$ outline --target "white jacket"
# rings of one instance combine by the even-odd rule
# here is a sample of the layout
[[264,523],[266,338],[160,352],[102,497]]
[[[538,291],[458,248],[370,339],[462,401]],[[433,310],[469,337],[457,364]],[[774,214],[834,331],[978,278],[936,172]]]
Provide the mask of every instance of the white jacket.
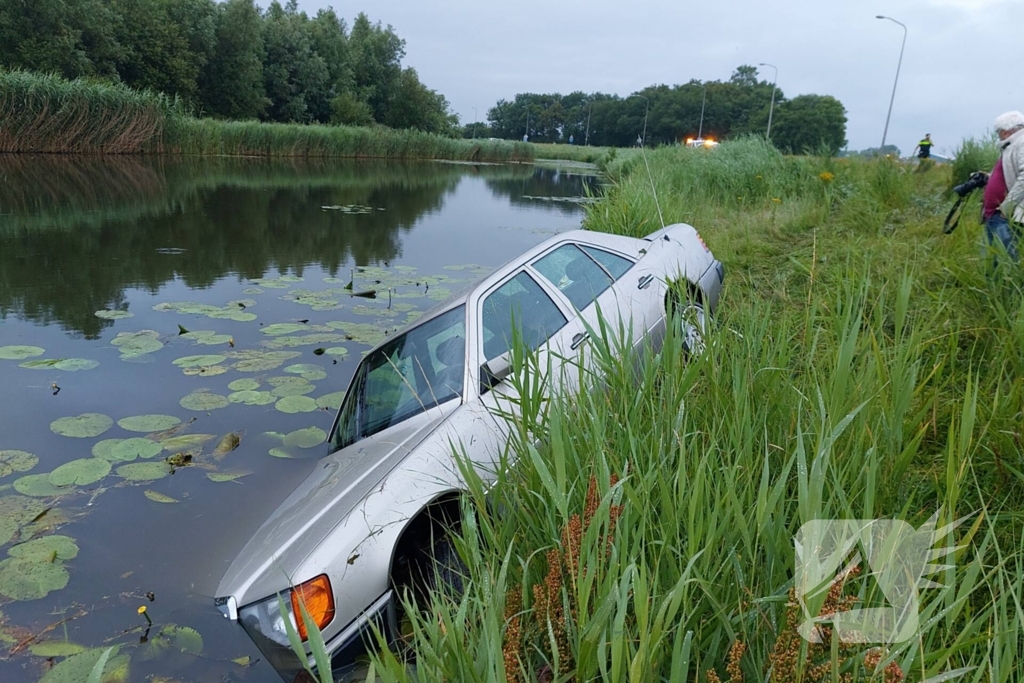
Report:
[[1007,217],[1013,216],[1015,221],[1024,223],[1024,128],[1000,143],[1004,177],[1008,191],[1007,196],[1000,208],[1003,215]]

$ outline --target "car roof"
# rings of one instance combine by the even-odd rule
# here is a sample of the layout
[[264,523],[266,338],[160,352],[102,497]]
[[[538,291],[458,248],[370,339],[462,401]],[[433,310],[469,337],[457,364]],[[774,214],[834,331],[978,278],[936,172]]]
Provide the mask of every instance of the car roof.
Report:
[[580,229],[560,233],[536,245],[506,262],[491,273],[466,286],[445,300],[427,310],[420,318],[396,330],[395,335],[390,335],[369,350],[366,356],[388,343],[397,336],[405,333],[467,302],[470,296],[479,289],[486,289],[492,284],[502,279],[511,272],[545,252],[553,245],[568,241],[572,241],[588,243],[592,241],[587,239],[590,231]]

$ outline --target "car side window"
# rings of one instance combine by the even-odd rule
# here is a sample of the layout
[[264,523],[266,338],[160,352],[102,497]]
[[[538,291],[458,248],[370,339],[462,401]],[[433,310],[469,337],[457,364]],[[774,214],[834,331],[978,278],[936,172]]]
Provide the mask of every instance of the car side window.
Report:
[[590,246],[584,245],[580,246],[587,254],[593,258],[617,281],[622,277],[633,267],[634,263],[627,259],[607,251]]
[[521,272],[484,298],[482,307],[483,311],[482,320],[483,348],[485,360],[492,360],[511,349],[514,328],[518,330],[526,347],[530,350],[535,350],[566,324],[567,320],[552,300],[529,274]]
[[611,285],[613,280],[597,262],[575,245],[569,244],[560,247],[531,264],[563,293],[577,310],[583,310]]

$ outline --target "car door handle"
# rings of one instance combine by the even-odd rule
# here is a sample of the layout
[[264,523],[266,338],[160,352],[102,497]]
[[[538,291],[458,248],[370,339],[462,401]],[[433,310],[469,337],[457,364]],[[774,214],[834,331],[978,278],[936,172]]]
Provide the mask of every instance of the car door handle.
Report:
[[571,349],[575,350],[586,341],[590,338],[588,333],[577,333],[572,339],[571,345]]
[[638,284],[638,289],[645,289],[653,282],[654,278],[653,274],[650,274],[640,277]]

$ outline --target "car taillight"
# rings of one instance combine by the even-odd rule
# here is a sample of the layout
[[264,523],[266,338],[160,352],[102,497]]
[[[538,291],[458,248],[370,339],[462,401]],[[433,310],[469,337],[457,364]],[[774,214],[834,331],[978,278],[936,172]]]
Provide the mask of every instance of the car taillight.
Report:
[[705,250],[705,251],[710,252],[710,250],[708,246],[699,233],[695,231],[698,240],[701,244]]
[[335,608],[332,589],[328,576],[324,574],[295,587],[291,593],[292,608],[298,632],[303,641],[308,639],[307,629],[301,615],[300,600],[307,613],[319,629],[323,629],[334,618]]

